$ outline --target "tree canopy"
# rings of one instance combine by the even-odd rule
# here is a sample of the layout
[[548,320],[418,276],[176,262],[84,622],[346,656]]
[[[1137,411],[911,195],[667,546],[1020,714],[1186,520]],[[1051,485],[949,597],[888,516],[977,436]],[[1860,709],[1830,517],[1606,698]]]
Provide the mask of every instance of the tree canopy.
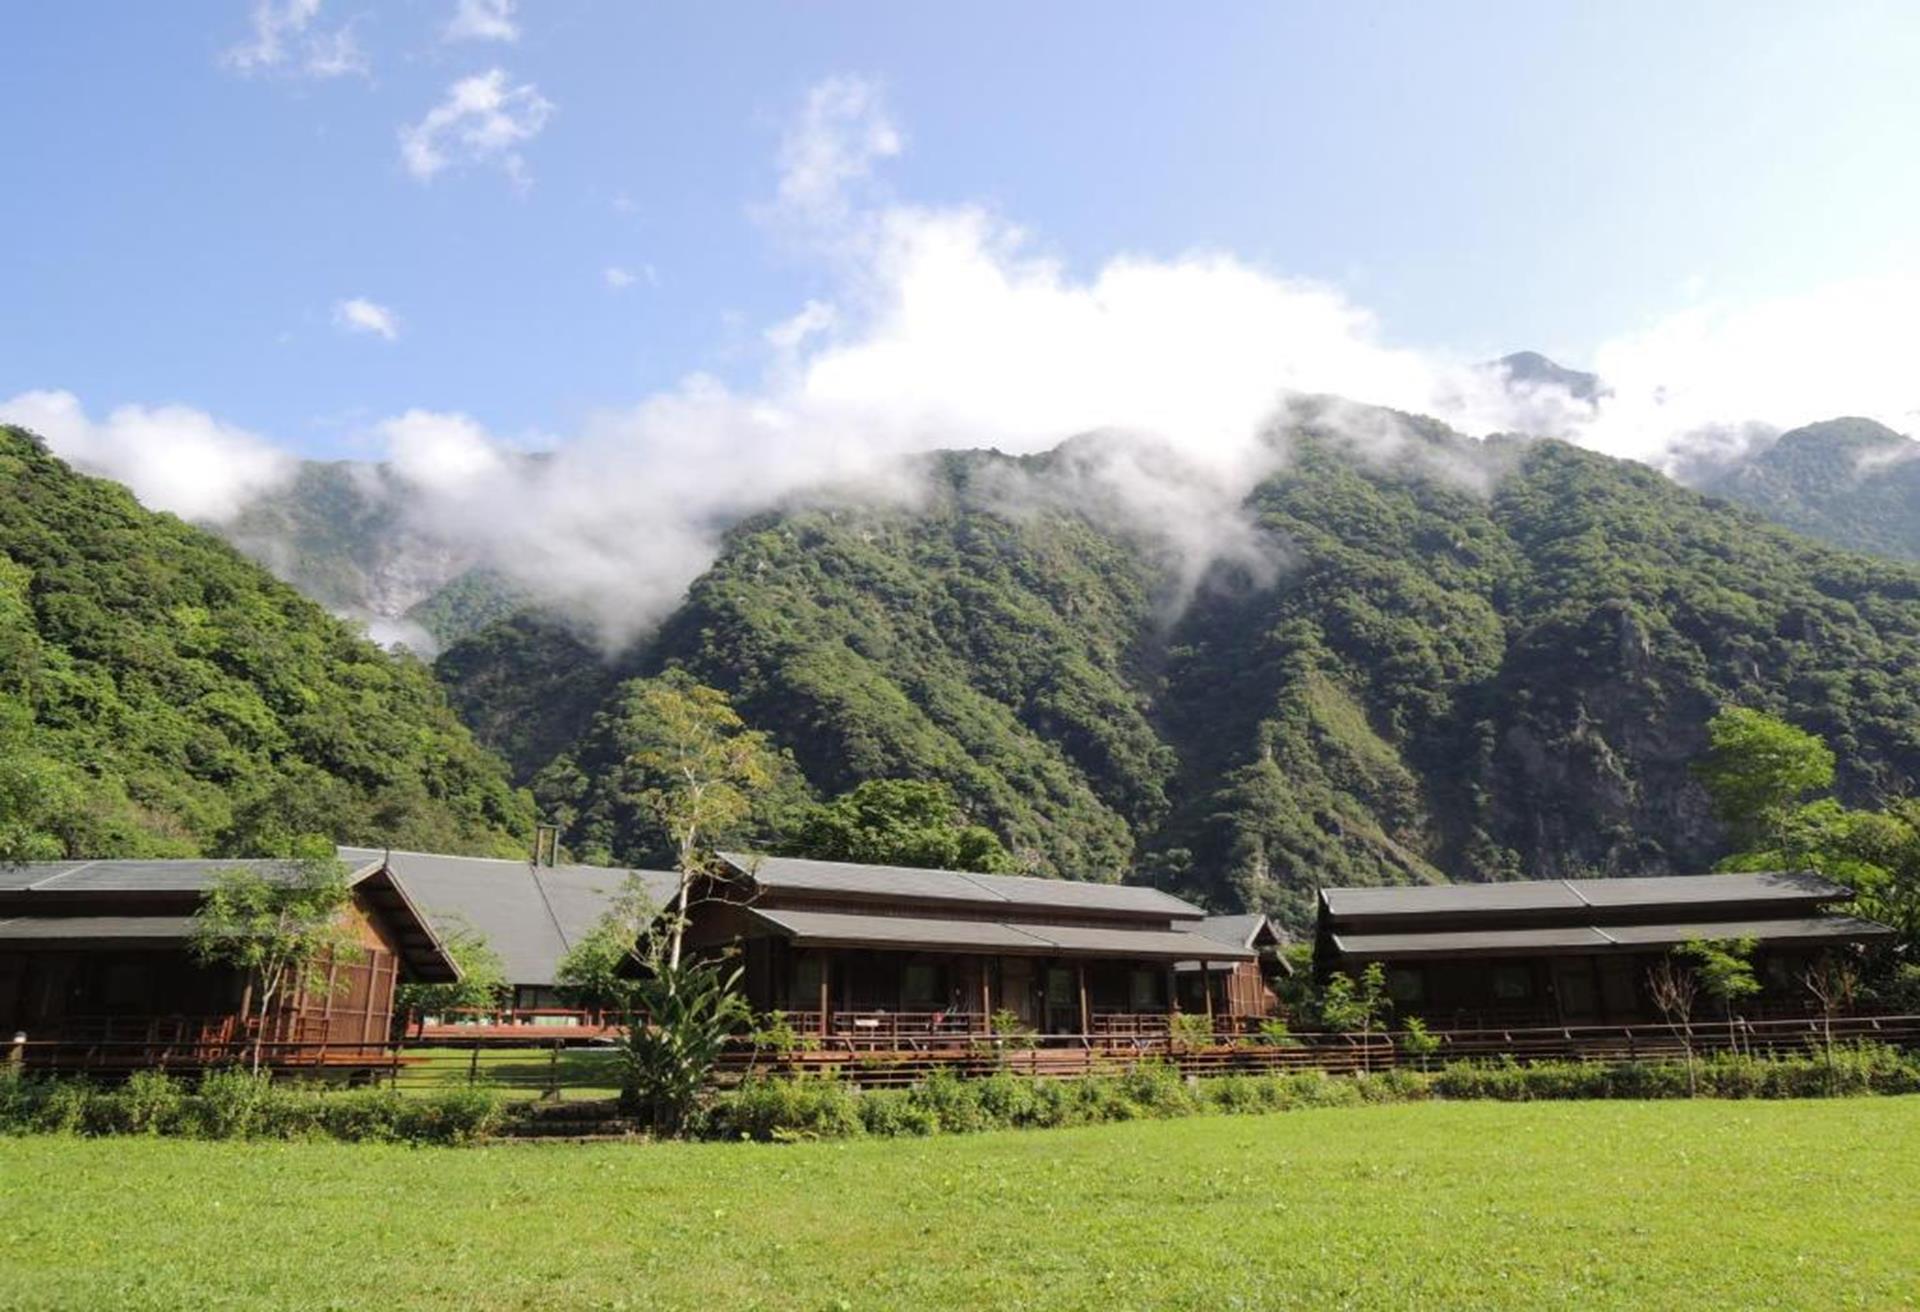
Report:
[[284,853],[307,834],[339,841],[461,852],[521,851],[532,824],[531,803],[453,716],[427,668],[407,657],[389,655],[200,528],[142,509],[121,486],[76,474],[20,430],[0,427],[0,830],[15,853],[102,856]]
[[785,854],[825,860],[1002,873],[1014,870],[1015,862],[991,829],[967,821],[946,784],[936,781],[892,779],[865,781],[835,800],[803,809],[781,849]]

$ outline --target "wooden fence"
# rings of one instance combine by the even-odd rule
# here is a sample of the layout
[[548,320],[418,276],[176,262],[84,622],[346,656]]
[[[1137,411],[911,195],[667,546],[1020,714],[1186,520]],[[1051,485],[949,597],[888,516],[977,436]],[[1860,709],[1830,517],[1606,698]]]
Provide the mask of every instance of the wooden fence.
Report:
[[[1474,1060],[1677,1061],[1686,1055],[1735,1050],[1763,1056],[1818,1052],[1831,1042],[1873,1041],[1920,1052],[1920,1016],[1894,1015],[1770,1020],[1661,1025],[1542,1027],[1434,1031],[1432,1051],[1423,1051],[1401,1031],[1354,1034],[1301,1033],[1274,1043],[1240,1034],[1219,1033],[1212,1042],[1183,1042],[1176,1036],[1104,1032],[1039,1037],[928,1033],[889,1035],[884,1045],[870,1032],[805,1037],[797,1050],[776,1052],[738,1044],[721,1062],[716,1081],[723,1085],[760,1075],[788,1074],[840,1079],[865,1087],[906,1086],[940,1070],[968,1078],[1003,1072],[1029,1078],[1068,1078],[1121,1073],[1145,1061],[1167,1062],[1192,1077],[1318,1071],[1339,1074]],[[377,1084],[413,1091],[483,1083],[528,1097],[589,1098],[609,1096],[619,1085],[619,1052],[611,1039],[585,1044],[565,1032],[506,1046],[480,1035],[380,1044],[271,1040],[261,1046],[262,1064],[281,1075],[343,1086]],[[213,1068],[248,1066],[254,1053],[250,1037],[196,1032],[174,1036],[95,1033],[15,1039],[0,1056],[13,1071],[119,1078],[134,1070],[157,1069],[188,1076]]]

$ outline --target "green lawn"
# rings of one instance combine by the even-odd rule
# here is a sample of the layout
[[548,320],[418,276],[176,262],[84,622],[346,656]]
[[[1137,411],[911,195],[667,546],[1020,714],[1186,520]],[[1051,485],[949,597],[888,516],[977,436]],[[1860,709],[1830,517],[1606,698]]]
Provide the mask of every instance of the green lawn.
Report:
[[1920,1304],[1920,1098],[1813,1102],[1421,1104],[909,1140],[800,1145],[505,1145],[478,1150],[45,1138],[0,1140],[0,1308],[121,1307],[746,1308],[956,1308],[1513,1307],[1890,1307]]
[[539,1097],[555,1082],[562,1100],[609,1098],[618,1094],[617,1053],[609,1046],[562,1048],[486,1047],[477,1048],[411,1047],[404,1049],[406,1059],[396,1086],[403,1092],[423,1092],[464,1085],[475,1077],[517,1099]]

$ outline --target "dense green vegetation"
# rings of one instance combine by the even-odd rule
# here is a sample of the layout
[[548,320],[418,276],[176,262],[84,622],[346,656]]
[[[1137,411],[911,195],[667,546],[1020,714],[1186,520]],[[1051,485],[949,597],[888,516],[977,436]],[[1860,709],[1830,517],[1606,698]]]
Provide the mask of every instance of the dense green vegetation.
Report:
[[1787,433],[1755,453],[1707,471],[1692,482],[1703,491],[1734,501],[1788,528],[1837,545],[1898,558],[1920,561],[1920,445],[1872,420],[1849,417],[1811,425]]
[[873,1308],[1570,1307],[1898,1306],[1920,1296],[1911,1258],[1911,1219],[1920,1209],[1920,1105],[1910,1098],[1851,1102],[1462,1104],[1306,1111],[1268,1118],[1209,1118],[895,1142],[440,1149],[352,1145],[34,1138],[0,1141],[0,1213],[8,1217],[0,1301],[9,1307],[436,1307]]
[[426,667],[409,658],[390,656],[204,531],[143,509],[118,485],[77,475],[19,430],[0,428],[0,808],[0,840],[21,855],[168,855],[285,853],[301,835],[319,834],[335,840],[451,851],[522,851],[533,820],[529,802],[454,717]]
[[[1274,578],[1221,566],[1186,598],[1160,539],[1077,496],[1073,448],[1027,460],[967,452],[931,462],[932,495],[915,510],[799,505],[743,523],[661,632],[607,670],[609,682],[679,669],[730,693],[744,716],[787,751],[814,792],[832,796],[868,779],[919,778],[947,784],[967,818],[994,830],[1022,869],[1107,880],[1131,871],[1221,907],[1261,906],[1303,925],[1317,884],[1699,871],[1726,854],[1730,841],[1689,765],[1706,747],[1706,722],[1724,705],[1753,705],[1823,735],[1839,755],[1838,796],[1864,805],[1920,781],[1920,571],[1811,544],[1682,488],[1648,469],[1549,441],[1468,441],[1429,421],[1329,404],[1275,437],[1287,460],[1246,502],[1260,540],[1286,563]],[[536,785],[545,805],[569,815],[572,846],[634,860],[659,847],[642,816],[621,807],[631,691],[616,690],[588,717],[577,644],[519,620],[459,647],[439,666],[465,705],[476,690],[567,681],[561,717],[586,726]],[[484,735],[513,747],[530,776],[525,730],[481,721]]]

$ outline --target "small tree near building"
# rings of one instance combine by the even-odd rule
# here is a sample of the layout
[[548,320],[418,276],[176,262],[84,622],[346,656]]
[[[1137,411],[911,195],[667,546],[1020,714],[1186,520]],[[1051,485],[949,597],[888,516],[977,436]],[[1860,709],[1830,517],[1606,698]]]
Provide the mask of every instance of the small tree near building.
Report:
[[1335,972],[1329,977],[1318,1002],[1322,1023],[1335,1032],[1362,1035],[1362,1063],[1370,1064],[1370,1035],[1386,1018],[1393,1006],[1387,987],[1385,969],[1381,962],[1368,962],[1357,980],[1344,972]]
[[1649,970],[1647,979],[1648,995],[1669,1025],[1677,1031],[1682,1040],[1688,1076],[1689,1096],[1697,1094],[1697,1081],[1691,1029],[1691,1015],[1698,991],[1698,982],[1691,970],[1673,954],[1663,955]]
[[682,922],[671,911],[656,910],[638,880],[630,879],[597,926],[562,959],[555,978],[567,997],[618,1014],[621,1026],[622,1102],[645,1117],[657,1134],[677,1135],[686,1128],[729,1041],[752,1022],[751,1010],[738,990],[741,970],[726,963],[677,957]]
[[711,868],[708,846],[715,834],[733,829],[751,816],[753,791],[769,786],[775,778],[779,761],[765,734],[748,729],[722,692],[682,678],[657,681],[642,693],[643,704],[656,728],[654,742],[634,754],[632,762],[663,780],[640,795],[669,835],[679,880],[677,891],[663,915],[666,963],[679,966],[694,883]]
[[1833,1066],[1833,1044],[1832,1021],[1835,1016],[1851,1008],[1860,990],[1860,976],[1853,963],[1833,953],[1822,953],[1809,964],[1802,976],[1803,985],[1820,1006],[1823,1022],[1823,1041],[1831,1082]]
[[190,943],[194,956],[205,963],[231,965],[247,973],[248,1000],[245,1010],[254,1029],[251,1066],[260,1069],[266,1033],[275,1009],[302,995],[329,989],[331,966],[356,964],[366,955],[347,924],[345,914],[352,896],[344,865],[329,857],[281,862],[267,868],[239,867],[218,871],[194,915]]
[[1750,959],[1756,943],[1750,939],[1729,940],[1694,940],[1683,945],[1681,952],[1693,960],[1701,988],[1721,1005],[1727,1023],[1730,1047],[1737,1052],[1739,1048],[1735,1009],[1740,1002],[1759,993],[1761,988]]

